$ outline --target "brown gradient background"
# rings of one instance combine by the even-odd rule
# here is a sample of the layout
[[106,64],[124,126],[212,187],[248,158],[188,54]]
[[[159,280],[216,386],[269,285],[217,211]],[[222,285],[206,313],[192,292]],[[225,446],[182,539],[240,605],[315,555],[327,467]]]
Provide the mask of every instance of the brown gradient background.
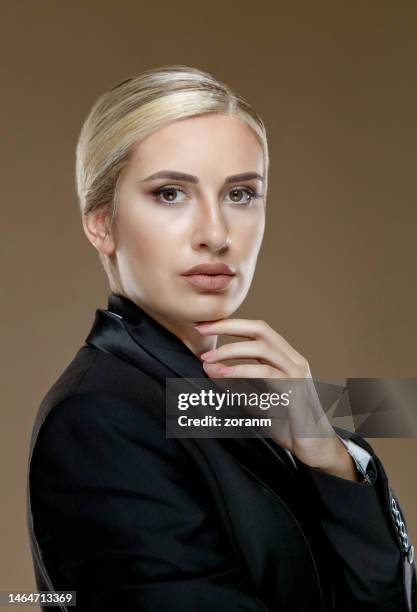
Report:
[[[42,396],[72,358],[90,330],[96,308],[106,306],[108,286],[97,255],[82,232],[74,181],[74,147],[83,120],[98,95],[118,82],[145,69],[175,62],[208,70],[249,99],[263,117],[269,133],[271,164],[265,238],[251,292],[236,316],[264,319],[307,358],[316,377],[415,377],[417,373],[416,209],[417,7],[415,1],[310,2],[262,2],[160,3],[92,1],[36,1],[2,2],[1,61],[2,274],[2,392],[1,433],[2,498],[0,590],[35,589],[25,518],[26,460],[32,424]],[[384,464],[405,512],[412,540],[417,545],[416,438],[369,440]]]

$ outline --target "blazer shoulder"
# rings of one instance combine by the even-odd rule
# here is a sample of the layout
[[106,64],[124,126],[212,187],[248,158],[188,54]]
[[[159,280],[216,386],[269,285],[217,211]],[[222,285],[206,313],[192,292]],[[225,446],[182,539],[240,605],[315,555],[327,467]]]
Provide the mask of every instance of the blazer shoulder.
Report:
[[[189,454],[177,438],[166,438],[163,426],[149,411],[142,410],[140,401],[114,394],[93,391],[74,394],[59,402],[49,414],[39,432],[30,463],[29,475],[32,492],[44,491],[48,486],[46,481],[56,479],[68,495],[83,483],[94,489],[100,482],[106,495],[128,486],[137,486],[139,479],[147,488],[149,473],[153,474],[153,481],[157,487],[157,481],[187,479],[190,486],[195,480],[189,477],[198,469],[191,464]],[[104,487],[105,480],[109,486]]]
[[103,425],[118,419],[125,424],[134,418],[135,423],[145,420],[146,415],[158,421],[159,414],[159,428],[163,416],[161,408],[165,404],[163,387],[149,375],[119,358],[95,348],[86,345],[80,348],[72,360],[44,396],[39,407],[34,421],[29,452],[30,457],[39,434],[47,420],[49,428],[59,423],[69,425],[70,420],[74,423],[77,419],[86,427],[92,420]]
[[88,345],[84,345],[77,352],[73,358],[47,392],[42,400],[41,405],[51,406],[76,393],[95,391],[112,392],[116,389],[121,393],[134,392],[144,388],[144,382],[149,387],[154,387],[157,383],[150,375],[113,354],[109,353]]
[[146,410],[146,397],[138,397],[120,392],[116,390],[110,393],[106,390],[88,390],[69,395],[57,403],[50,412],[45,422],[48,430],[52,430],[56,433],[63,430],[70,435],[71,429],[93,435],[95,430],[114,430],[115,434],[122,434],[130,432],[132,436],[139,433],[145,440],[151,429],[160,431],[162,423],[155,417],[150,410]]
[[105,352],[99,349],[87,347],[86,348],[95,352],[95,358],[86,371],[84,377],[80,382],[77,391],[81,393],[88,392],[106,393],[113,394],[116,392],[124,397],[132,395],[142,397],[146,393],[150,391],[153,395],[158,392],[157,389],[163,389],[162,385],[155,379],[151,375],[114,354]]

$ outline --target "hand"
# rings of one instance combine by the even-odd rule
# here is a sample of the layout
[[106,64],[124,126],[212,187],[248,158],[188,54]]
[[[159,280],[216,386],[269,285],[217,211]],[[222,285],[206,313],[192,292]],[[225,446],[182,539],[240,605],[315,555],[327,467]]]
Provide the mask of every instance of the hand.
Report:
[[[306,359],[291,346],[285,339],[262,320],[230,319],[222,319],[212,323],[195,325],[199,332],[205,335],[216,335],[223,334],[243,337],[250,340],[227,344],[201,355],[205,372],[212,378],[222,378],[303,379],[291,385],[287,382],[286,386],[296,392],[291,395],[286,426],[282,426],[282,422],[272,430],[271,437],[279,444],[293,453],[305,464],[338,474],[351,469],[351,461],[344,446],[340,441],[323,410],[312,379],[309,365]],[[229,366],[223,361],[246,358],[255,359],[258,363]],[[265,382],[272,392],[278,392],[280,388],[279,382],[269,380]]]

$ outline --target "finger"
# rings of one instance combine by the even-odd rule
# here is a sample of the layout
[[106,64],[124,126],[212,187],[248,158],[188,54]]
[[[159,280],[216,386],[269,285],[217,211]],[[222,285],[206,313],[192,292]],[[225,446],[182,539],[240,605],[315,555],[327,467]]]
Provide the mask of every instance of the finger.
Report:
[[[235,378],[287,378],[286,373],[278,370],[278,369],[265,364],[242,364],[230,366],[221,362],[217,362],[215,363],[203,363],[203,368],[209,376],[214,378],[217,376],[220,378],[224,377]],[[223,368],[227,368],[227,371],[222,372]]]
[[247,358],[256,359],[262,364],[278,368],[287,373],[288,376],[296,375],[297,371],[292,361],[281,349],[277,348],[273,350],[262,340],[252,341],[243,342],[236,342],[222,345],[215,350],[209,352],[213,354],[204,358],[204,353],[201,357],[205,363],[213,363],[233,359],[243,359]]
[[[285,405],[269,405],[267,411],[260,409],[258,403],[244,403],[242,406],[239,401],[237,407],[233,404],[230,408],[237,417],[246,414],[258,417],[270,416],[273,424],[268,426],[264,431],[265,436],[271,437],[288,448],[291,439],[290,434],[290,426],[288,416],[288,411]],[[237,393],[241,396],[243,392],[247,397],[251,396],[255,393],[259,398],[259,394],[263,395],[266,392],[250,384],[250,379],[256,378],[260,378],[260,374],[249,370],[249,366],[239,366],[240,372],[237,371],[238,366],[236,366],[235,373],[228,376],[219,374],[219,369],[225,365],[221,363],[217,364],[204,363],[204,368],[206,372],[211,378],[216,379],[216,385],[222,389]],[[268,371],[263,371],[262,374],[272,374]],[[279,372],[275,370],[275,376],[279,376]],[[282,378],[286,378],[283,373]]]
[[246,381],[242,379],[227,378],[219,373],[219,370],[224,367],[228,367],[228,363],[220,362],[213,364],[207,363],[203,363],[203,368],[208,376],[213,379],[216,379],[216,385],[223,389],[227,389],[231,391],[237,392],[241,392],[243,390],[249,393],[253,391],[253,386],[248,386]]
[[282,351],[287,353],[293,362],[297,364],[304,359],[284,338],[263,320],[258,320],[236,319],[223,319],[207,324],[196,325],[195,327],[202,335],[230,335],[243,337],[254,340],[261,339],[280,347]]

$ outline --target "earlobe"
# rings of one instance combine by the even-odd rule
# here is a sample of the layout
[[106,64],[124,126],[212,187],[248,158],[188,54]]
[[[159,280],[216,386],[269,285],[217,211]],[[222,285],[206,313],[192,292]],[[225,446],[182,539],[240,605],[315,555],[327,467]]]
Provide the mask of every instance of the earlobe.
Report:
[[107,226],[107,216],[104,210],[97,210],[82,216],[82,220],[83,228],[87,238],[96,249],[104,255],[111,256],[114,251],[114,242],[113,237]]

